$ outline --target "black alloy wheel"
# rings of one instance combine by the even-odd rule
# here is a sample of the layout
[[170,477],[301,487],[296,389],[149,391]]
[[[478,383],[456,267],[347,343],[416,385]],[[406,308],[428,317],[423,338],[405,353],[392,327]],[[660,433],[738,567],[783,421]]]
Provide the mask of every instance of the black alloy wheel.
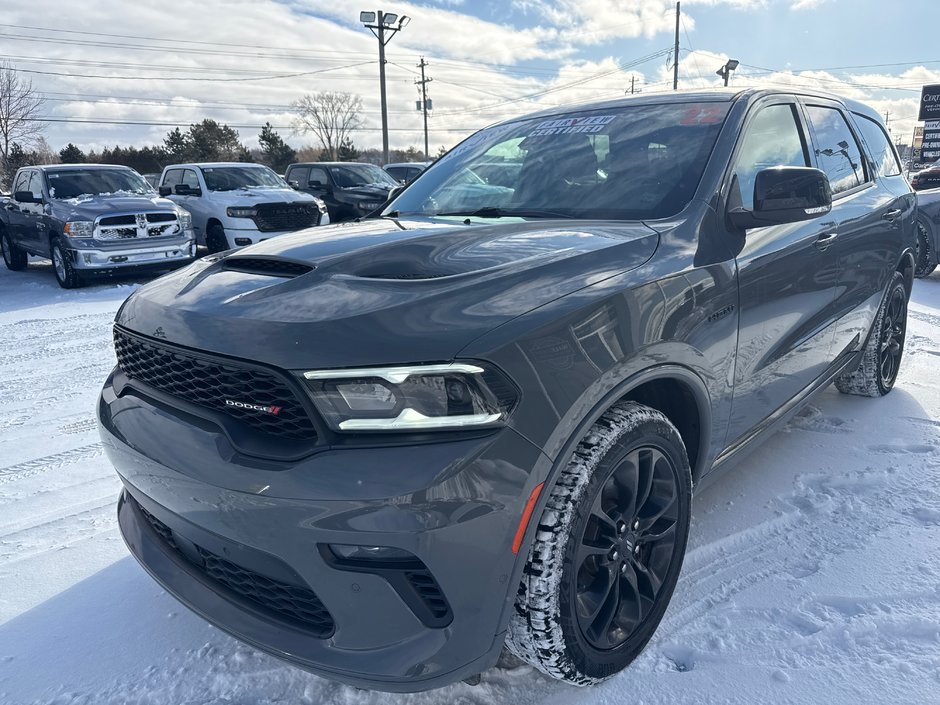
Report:
[[573,606],[581,632],[590,645],[599,650],[614,649],[626,642],[652,610],[674,558],[677,523],[679,519],[678,474],[669,458],[657,447],[646,446],[632,449],[615,465],[594,499],[576,554],[577,582]]
[[905,340],[907,312],[907,299],[905,290],[901,287],[895,287],[891,292],[884,311],[880,333],[879,372],[882,387],[889,389],[894,385],[899,369]]

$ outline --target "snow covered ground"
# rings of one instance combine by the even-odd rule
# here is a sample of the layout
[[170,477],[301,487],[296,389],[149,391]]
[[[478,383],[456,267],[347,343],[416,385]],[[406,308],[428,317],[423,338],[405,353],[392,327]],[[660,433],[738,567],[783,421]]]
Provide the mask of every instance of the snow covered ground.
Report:
[[548,680],[527,667],[487,672],[480,686],[458,685],[425,694],[397,696],[361,691],[327,682],[260,654],[213,629],[163,592],[126,553],[115,523],[115,500],[120,485],[101,453],[92,412],[98,388],[113,363],[109,326],[115,310],[136,284],[108,284],[70,292],[59,290],[48,267],[34,263],[26,274],[0,270],[0,700],[2,704],[146,705],[267,704],[488,704],[821,703],[940,703],[940,273],[915,285],[906,355],[897,389],[884,400],[851,399],[829,389],[784,430],[696,498],[690,550],[678,588],[661,627],[642,657],[622,675],[594,689],[574,689]]

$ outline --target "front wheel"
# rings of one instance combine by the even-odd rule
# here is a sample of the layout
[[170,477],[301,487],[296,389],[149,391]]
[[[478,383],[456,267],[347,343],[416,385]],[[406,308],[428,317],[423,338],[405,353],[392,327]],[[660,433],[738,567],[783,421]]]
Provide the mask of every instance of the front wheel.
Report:
[[13,243],[5,229],[0,229],[0,247],[6,267],[12,271],[20,271],[24,269],[28,266],[28,253]]
[[895,272],[883,301],[877,313],[858,368],[852,372],[840,375],[834,382],[841,393],[872,397],[884,396],[890,392],[896,381],[903,352],[906,334],[908,294],[901,272]]
[[79,288],[82,284],[80,277],[74,268],[70,257],[58,241],[53,241],[51,249],[52,261],[55,274],[58,283],[62,288],[66,289]]
[[226,250],[231,249],[222,226],[216,222],[207,227],[206,236],[206,244],[210,254],[226,251]]
[[590,685],[618,673],[636,658],[659,625],[677,582],[687,543],[691,508],[691,473],[685,447],[675,426],[660,412],[635,402],[621,402],[606,411],[579,444],[551,492],[527,560],[506,642],[511,652],[548,675],[578,685]]

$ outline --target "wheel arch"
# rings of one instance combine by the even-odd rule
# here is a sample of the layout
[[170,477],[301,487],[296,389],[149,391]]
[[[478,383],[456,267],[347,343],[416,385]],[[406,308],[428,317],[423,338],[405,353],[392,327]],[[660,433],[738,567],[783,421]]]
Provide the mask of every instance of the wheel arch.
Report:
[[911,295],[914,279],[914,275],[916,267],[914,255],[910,249],[906,249],[902,254],[897,263],[895,271],[900,272],[904,278],[905,286],[909,297]]

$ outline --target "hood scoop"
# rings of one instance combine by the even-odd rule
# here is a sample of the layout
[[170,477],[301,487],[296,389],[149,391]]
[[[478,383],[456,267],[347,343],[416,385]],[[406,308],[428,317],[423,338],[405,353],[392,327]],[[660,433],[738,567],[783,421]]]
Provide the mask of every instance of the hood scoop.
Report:
[[310,272],[316,268],[312,265],[288,260],[274,258],[229,256],[223,260],[222,265],[223,270],[285,278],[294,278]]

